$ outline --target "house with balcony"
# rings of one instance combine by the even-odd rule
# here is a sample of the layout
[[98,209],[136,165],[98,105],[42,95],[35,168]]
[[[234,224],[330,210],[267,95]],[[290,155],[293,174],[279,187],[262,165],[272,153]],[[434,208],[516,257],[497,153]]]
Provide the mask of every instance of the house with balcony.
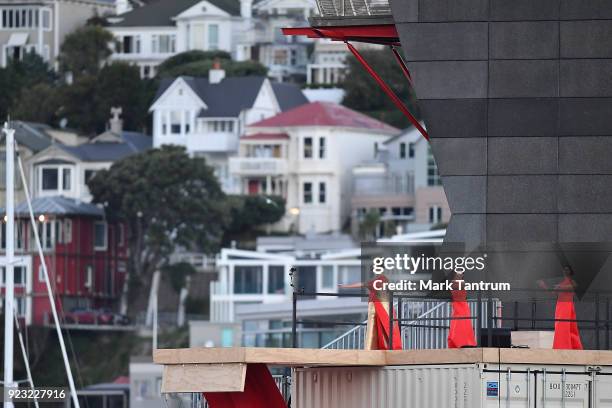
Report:
[[288,214],[274,227],[280,230],[299,233],[340,231],[350,215],[351,169],[361,162],[374,157],[375,147],[400,132],[398,129],[340,105],[320,102],[306,104],[247,126],[245,135],[241,138],[238,156],[230,158],[230,173],[238,180],[239,194],[279,195],[285,198]]
[[205,157],[209,165],[213,166],[224,191],[231,193],[239,192],[235,177],[229,173],[229,158],[238,154],[240,135],[244,133],[246,126],[263,119],[268,118],[306,103],[306,99],[298,87],[291,84],[275,83],[264,77],[225,77],[225,71],[219,67],[211,70],[208,78],[181,77],[162,81],[150,110],[153,115],[153,147],[169,144],[184,146],[190,154],[201,157]]
[[306,72],[308,40],[293,40],[282,35],[280,28],[305,25],[308,17],[314,13],[315,6],[313,0],[265,0],[254,3],[250,0],[195,0],[165,1],[157,0],[109,18],[110,25],[108,29],[115,35],[116,41],[114,53],[111,58],[132,63],[139,67],[143,78],[153,78],[156,74],[157,66],[166,59],[180,52],[196,50],[209,51],[221,50],[230,53],[236,61],[253,60],[259,61],[270,69],[269,76],[279,81],[304,79]]
[[377,237],[428,230],[435,225],[449,222],[451,214],[442,185],[441,179],[429,144],[415,128],[409,128],[400,134],[392,137],[377,146],[375,158],[361,163],[352,169],[352,192],[351,196],[352,218],[352,232],[357,236],[360,225],[368,213],[373,211],[379,216],[379,223],[376,233]]
[[214,322],[234,322],[237,308],[241,305],[268,304],[279,304],[290,301],[292,290],[289,275],[290,268],[296,267],[298,272],[294,283],[309,293],[320,292],[338,293],[338,284],[359,282],[361,278],[361,265],[359,257],[360,251],[356,243],[346,236],[331,234],[309,234],[296,240],[295,237],[277,237],[277,244],[283,241],[287,245],[292,246],[293,250],[280,253],[265,250],[265,245],[259,246],[257,251],[248,251],[231,248],[222,249],[216,262],[218,279],[211,287],[210,320]]
[[86,23],[91,17],[109,15],[115,13],[115,5],[113,0],[43,0],[37,1],[7,0],[0,3],[0,43],[1,49],[0,64],[4,68],[11,59],[19,60],[29,52],[34,52],[51,64],[55,63],[65,36]]
[[248,18],[246,12],[250,13],[251,0],[206,0],[189,0],[171,1],[157,0],[119,15],[109,18],[110,25],[108,29],[116,38],[115,49],[111,59],[133,63],[139,67],[143,78],[151,78],[155,76],[157,66],[166,59],[178,53],[192,50],[213,51],[218,50],[227,51],[237,57],[237,39],[245,28]]
[[313,0],[263,0],[256,2],[253,6],[253,13],[252,30],[255,40],[251,49],[250,58],[258,61],[269,68],[268,76],[280,82],[293,82],[304,83],[306,79],[306,71],[309,55],[309,47],[312,47],[313,41],[309,39],[283,36],[281,29],[285,27],[297,27],[307,25],[307,18],[315,13],[316,6]]

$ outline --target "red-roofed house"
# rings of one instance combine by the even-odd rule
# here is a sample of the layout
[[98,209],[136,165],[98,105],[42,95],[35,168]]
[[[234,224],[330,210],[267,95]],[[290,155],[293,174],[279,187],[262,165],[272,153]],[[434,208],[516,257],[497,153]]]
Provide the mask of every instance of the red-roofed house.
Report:
[[281,230],[288,230],[300,233],[340,231],[350,215],[351,183],[351,171],[358,163],[374,158],[376,147],[391,136],[401,133],[396,128],[340,105],[322,102],[306,104],[253,124],[247,127],[245,135],[241,136],[238,157],[230,158],[230,172],[240,180],[240,193],[247,194],[281,195],[286,199],[288,212],[286,216],[276,227]]

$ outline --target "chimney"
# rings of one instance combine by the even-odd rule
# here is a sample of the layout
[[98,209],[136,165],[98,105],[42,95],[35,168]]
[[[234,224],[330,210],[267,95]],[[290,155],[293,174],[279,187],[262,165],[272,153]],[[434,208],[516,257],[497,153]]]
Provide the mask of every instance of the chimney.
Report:
[[117,135],[121,135],[123,130],[123,120],[119,117],[122,113],[122,108],[120,107],[112,107],[111,110],[111,114],[112,116],[109,122],[110,124],[110,131],[115,134]]
[[252,18],[252,5],[253,1],[251,0],[240,0],[241,16],[246,19],[248,19]]
[[221,68],[221,62],[220,64],[219,60],[215,60],[212,67],[209,71],[209,83],[214,84],[220,83],[225,77],[226,73],[224,72],[226,71]]

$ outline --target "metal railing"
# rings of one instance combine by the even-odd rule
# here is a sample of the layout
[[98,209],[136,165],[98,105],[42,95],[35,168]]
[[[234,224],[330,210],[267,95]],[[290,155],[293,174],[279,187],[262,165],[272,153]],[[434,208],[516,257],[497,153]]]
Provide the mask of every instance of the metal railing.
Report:
[[[394,304],[395,311],[401,306],[401,316],[409,321],[401,322],[401,333],[403,349],[439,349],[447,347],[447,340],[452,310],[450,302],[437,300],[426,300],[410,302],[402,302],[398,300]],[[366,320],[351,329],[336,339],[323,346],[322,349],[363,349],[366,335]],[[493,325],[497,324],[500,302],[494,298],[491,302],[485,299],[468,301],[472,316],[481,316],[483,323],[483,327],[487,328],[490,321]],[[481,305],[480,315],[478,309],[478,303]]]
[[390,5],[388,0],[317,0],[318,11],[321,17],[361,17],[374,16],[391,15]]

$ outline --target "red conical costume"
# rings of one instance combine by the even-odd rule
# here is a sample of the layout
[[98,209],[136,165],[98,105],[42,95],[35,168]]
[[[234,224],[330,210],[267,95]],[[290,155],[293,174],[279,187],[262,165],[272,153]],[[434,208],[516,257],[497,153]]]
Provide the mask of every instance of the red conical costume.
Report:
[[557,287],[559,291],[556,304],[555,315],[555,320],[575,320],[573,321],[555,321],[555,328],[553,345],[553,349],[570,349],[583,350],[578,327],[576,320],[576,313],[574,303],[574,296],[572,280],[567,276]]
[[[391,331],[389,325],[389,303],[385,291],[374,290],[374,281],[389,282],[383,274],[369,283],[368,287],[369,291],[368,315],[365,344],[365,349],[372,350],[402,350],[402,344],[401,335],[397,322],[393,322],[392,339],[392,348],[389,340]],[[393,314],[395,319],[395,310]]]
[[466,318],[472,317],[467,299],[467,292],[464,290],[451,290],[452,302],[452,317],[456,319],[451,319],[448,340],[448,348],[459,348],[467,346],[476,346],[476,343],[471,320]]

